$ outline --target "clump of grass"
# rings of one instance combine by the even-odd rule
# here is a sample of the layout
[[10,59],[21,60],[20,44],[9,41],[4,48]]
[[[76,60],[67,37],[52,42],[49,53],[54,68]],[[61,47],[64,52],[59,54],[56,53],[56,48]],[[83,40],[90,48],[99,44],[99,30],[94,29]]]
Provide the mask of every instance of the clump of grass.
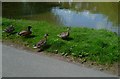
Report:
[[15,34],[11,35],[7,37],[5,36],[8,34],[4,33],[3,34],[3,40],[9,40],[16,43],[20,44],[27,45],[32,48],[32,46],[38,42],[43,36],[46,33],[50,34],[49,35],[47,43],[48,47],[44,49],[46,50],[45,51],[53,53],[57,50],[57,53],[59,53],[65,56],[68,55],[73,56],[77,58],[85,58],[85,59],[93,61],[100,64],[111,64],[115,62],[118,62],[118,57],[119,59],[120,55],[118,51],[118,40],[119,36],[118,36],[114,33],[107,30],[102,29],[98,30],[82,27],[72,27],[70,32],[70,36],[69,40],[63,40],[57,37],[57,34],[62,33],[60,32],[66,31],[66,27],[61,27],[51,24],[48,23],[44,21],[35,21],[23,20],[19,20],[9,19],[3,18],[2,27],[2,29],[4,29],[9,25],[14,25],[17,32],[19,32],[23,29],[24,29],[29,25],[33,26],[32,27],[32,28],[33,33],[31,34],[36,36],[32,38],[26,38],[18,36]]

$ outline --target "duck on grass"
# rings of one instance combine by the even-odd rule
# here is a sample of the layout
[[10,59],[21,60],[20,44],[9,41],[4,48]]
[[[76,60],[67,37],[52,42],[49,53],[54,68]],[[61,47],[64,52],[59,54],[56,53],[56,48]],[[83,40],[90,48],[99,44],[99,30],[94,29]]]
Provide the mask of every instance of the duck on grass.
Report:
[[[64,56],[71,56],[77,58],[83,59],[83,60],[95,62],[101,64],[112,64],[116,62],[118,62],[118,57],[119,59],[120,55],[118,51],[119,50],[118,45],[118,40],[119,36],[116,34],[110,31],[102,29],[97,30],[95,29],[87,28],[80,26],[82,27],[74,27],[68,28],[66,26],[62,26],[51,24],[47,22],[43,21],[35,21],[23,20],[19,20],[9,19],[3,18],[2,23],[2,28],[4,29],[8,27],[9,25],[13,25],[15,29],[16,32],[21,32],[21,30],[27,28],[28,24],[32,26],[32,33],[29,35],[35,35],[35,37],[29,38],[22,37],[15,34],[10,34],[12,35],[7,36],[8,33],[3,32],[2,36],[3,40],[8,40],[17,44],[27,45],[28,47],[33,49],[33,45],[36,45],[36,48],[38,48],[42,46],[42,44],[44,43],[49,46],[42,47],[44,48],[43,50],[47,52],[54,53],[56,53],[56,49],[57,51],[57,53],[63,55]],[[44,41],[43,43],[41,42],[42,38],[44,39]],[[46,39],[48,33],[49,35],[48,39]],[[27,31],[31,31],[29,28]],[[70,40],[66,40],[66,38],[68,39],[72,39]],[[44,35],[46,36],[43,38]],[[65,35],[65,40],[64,38]],[[67,29],[67,32],[66,30]]]

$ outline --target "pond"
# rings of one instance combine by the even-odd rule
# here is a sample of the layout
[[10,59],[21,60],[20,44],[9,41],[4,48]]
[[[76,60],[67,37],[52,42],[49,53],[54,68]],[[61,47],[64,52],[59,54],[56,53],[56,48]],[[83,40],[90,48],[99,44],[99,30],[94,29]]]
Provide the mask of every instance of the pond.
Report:
[[32,2],[34,3],[28,2],[3,2],[2,7],[2,11],[3,17],[9,18],[20,19],[36,20],[39,21],[44,20],[50,23],[52,23],[63,26],[63,25],[71,27],[85,27],[99,29],[105,29],[118,33],[119,24],[118,23],[118,3],[106,2],[107,3],[99,2],[80,2]]

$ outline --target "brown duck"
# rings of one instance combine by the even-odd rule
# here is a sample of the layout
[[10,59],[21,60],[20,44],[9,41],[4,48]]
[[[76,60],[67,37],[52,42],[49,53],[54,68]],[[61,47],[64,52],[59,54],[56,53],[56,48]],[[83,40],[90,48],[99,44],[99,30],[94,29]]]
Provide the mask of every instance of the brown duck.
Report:
[[32,48],[40,48],[41,49],[44,45],[45,47],[46,41],[47,43],[47,38],[48,34],[45,34],[43,39],[42,39]]
[[67,31],[65,32],[63,32],[58,35],[57,36],[63,39],[64,39],[68,38],[70,34],[69,29],[70,31],[70,27],[67,27]]
[[7,27],[3,32],[9,33],[13,33],[13,32],[15,29],[13,25],[11,25]]
[[18,35],[23,36],[27,36],[31,35],[32,32],[31,29],[33,27],[29,26],[28,25],[27,30],[24,30],[18,33]]

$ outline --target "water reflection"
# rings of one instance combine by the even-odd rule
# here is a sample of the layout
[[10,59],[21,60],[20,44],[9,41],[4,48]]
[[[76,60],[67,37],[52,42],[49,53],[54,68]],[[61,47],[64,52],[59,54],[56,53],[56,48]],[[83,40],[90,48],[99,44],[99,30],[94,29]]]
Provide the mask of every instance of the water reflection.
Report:
[[80,27],[81,26],[86,27],[100,29],[104,29],[102,28],[107,29],[114,31],[117,31],[117,27],[112,27],[114,26],[113,23],[108,20],[108,17],[102,14],[94,14],[89,11],[90,10],[85,10],[81,12],[73,11],[69,9],[61,9],[58,7],[56,7],[52,9],[52,13],[57,17],[58,17],[58,19],[60,22],[61,23],[65,25],[65,26],[69,26]]
[[15,2],[7,3],[8,2],[2,3],[2,16],[8,18],[21,19],[36,20],[40,21],[41,19],[42,21],[44,20],[49,22],[52,23],[59,25],[59,24],[67,26],[79,27],[81,26],[91,28],[101,29],[102,28],[110,30],[114,32],[117,32],[118,28],[118,3],[109,3],[111,2],[105,3],[97,3],[79,2],[72,2],[72,0],[69,0],[69,2],[62,2],[58,1],[60,2],[37,2],[38,3],[32,2],[17,2],[19,3]]

